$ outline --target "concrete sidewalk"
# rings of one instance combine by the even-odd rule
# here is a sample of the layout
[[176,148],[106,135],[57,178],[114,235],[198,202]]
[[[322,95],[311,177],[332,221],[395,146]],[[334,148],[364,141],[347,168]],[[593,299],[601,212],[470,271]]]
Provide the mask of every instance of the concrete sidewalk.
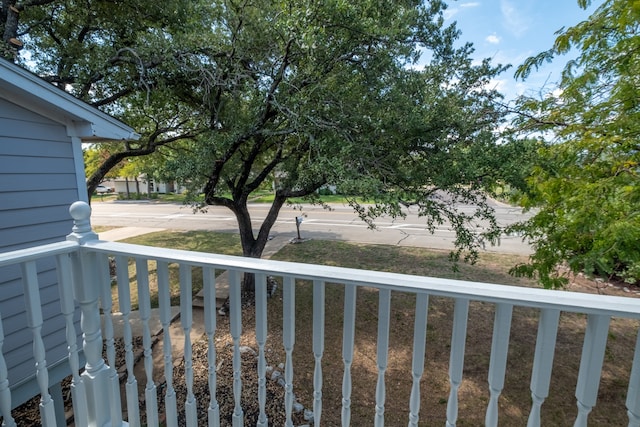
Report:
[[120,227],[98,233],[99,240],[112,241],[117,241],[132,237],[159,231],[163,231],[166,229],[158,228],[136,227]]

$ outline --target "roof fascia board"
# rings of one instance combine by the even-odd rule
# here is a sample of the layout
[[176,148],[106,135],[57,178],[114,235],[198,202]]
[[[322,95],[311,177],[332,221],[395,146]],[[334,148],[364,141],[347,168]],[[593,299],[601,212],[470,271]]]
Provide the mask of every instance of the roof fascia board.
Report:
[[70,136],[76,136],[84,140],[135,140],[141,138],[132,128],[113,117],[93,107],[38,77],[34,74],[4,59],[0,59],[0,97],[4,97],[10,101],[21,104],[33,111],[43,116],[67,126]]

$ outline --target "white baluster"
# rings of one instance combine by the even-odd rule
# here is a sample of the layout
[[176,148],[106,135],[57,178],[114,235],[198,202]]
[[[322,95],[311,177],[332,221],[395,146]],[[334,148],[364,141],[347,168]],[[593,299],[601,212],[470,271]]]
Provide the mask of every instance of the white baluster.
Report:
[[627,412],[629,420],[628,427],[640,427],[640,329],[639,331],[636,342],[636,343],[632,367],[630,376],[626,402]]
[[193,371],[192,348],[190,336],[193,323],[192,308],[192,271],[190,265],[180,264],[179,270],[180,282],[180,303],[181,313],[180,318],[185,340],[184,347],[185,378],[187,387],[187,395],[185,403],[185,409],[186,421],[188,426],[197,426],[197,404],[193,390]]
[[511,324],[513,305],[501,303],[496,305],[489,371],[488,379],[490,394],[490,398],[485,419],[485,425],[491,427],[497,426],[498,420],[498,400],[504,386],[504,382]]
[[[88,425],[104,425],[110,422],[109,402],[105,400],[105,396],[109,396],[109,371],[102,357],[102,350],[103,346],[98,302],[99,296],[99,285],[96,281],[96,272],[98,268],[95,253],[80,251],[71,254],[74,291],[74,296],[81,309],[81,328],[83,332],[83,349],[86,362],[82,378],[87,398]],[[76,242],[82,245],[88,242],[97,240],[97,236],[91,229],[89,218],[91,209],[86,202],[76,202],[71,205],[69,211],[75,222],[71,234],[67,236],[67,240]]]
[[43,426],[56,426],[54,405],[48,390],[49,386],[48,371],[45,356],[45,348],[41,333],[43,322],[37,274],[37,269],[35,260],[21,264],[25,299],[27,319],[27,325],[31,329],[33,337],[33,351],[36,364],[36,377],[40,390],[41,397],[40,402],[40,413]]
[[147,420],[148,424],[153,426],[158,425],[158,412],[157,393],[156,386],[153,379],[153,361],[151,343],[151,335],[149,323],[150,315],[150,298],[148,276],[149,278],[148,263],[146,259],[137,258],[136,261],[136,273],[138,292],[139,314],[143,329],[143,335],[144,365],[146,377],[145,396]]
[[260,427],[266,427],[268,423],[265,410],[266,400],[266,372],[265,345],[267,334],[267,288],[266,275],[263,273],[255,273],[255,298],[256,332],[256,339],[258,347],[258,365],[257,369],[258,381],[258,392],[259,414],[256,425]]
[[286,356],[285,367],[285,415],[286,413],[285,424],[288,427],[292,427],[292,411],[294,398],[293,391],[293,359],[292,355],[295,342],[295,278],[287,275],[283,280],[283,344]]
[[532,407],[527,426],[532,427],[540,426],[541,406],[548,395],[550,383],[555,350],[560,311],[555,309],[543,309],[540,314],[531,381],[531,385]]
[[123,321],[123,336],[125,355],[125,362],[127,370],[127,380],[125,388],[127,407],[127,416],[130,427],[140,427],[139,397],[138,392],[138,386],[134,371],[134,360],[132,340],[132,331],[130,322],[131,304],[131,300],[128,264],[128,258],[124,256],[116,256],[115,260],[116,264],[116,269],[119,309],[122,315]]
[[322,360],[324,349],[325,310],[325,283],[318,280],[314,280],[313,285],[313,350],[315,363],[314,370],[314,381],[313,379],[314,390],[313,394],[314,400],[313,406],[314,418],[314,426],[319,427],[322,411],[322,388],[323,384],[322,365]]
[[167,427],[178,427],[177,399],[173,383],[173,368],[172,347],[170,327],[171,317],[170,285],[169,280],[169,267],[167,262],[163,261],[157,261],[158,299],[160,311],[160,319],[163,330],[163,353],[164,373],[166,382],[165,399],[165,410]]
[[418,293],[416,296],[416,302],[414,326],[413,356],[412,363],[412,387],[409,404],[410,408],[409,421],[408,425],[411,427],[417,427],[419,418],[420,404],[420,383],[422,375],[424,371],[424,365],[426,341],[428,306],[428,294]]
[[342,413],[341,418],[343,427],[350,425],[351,409],[351,393],[352,389],[351,366],[353,361],[355,330],[356,296],[357,287],[352,284],[345,284],[344,313],[343,338],[343,343],[342,354],[344,366],[344,370],[342,388]]
[[109,393],[110,411],[111,425],[122,425],[122,414],[119,379],[115,364],[115,351],[113,322],[112,303],[110,273],[108,256],[104,254],[97,254],[97,258],[99,269],[98,273],[101,290],[101,303],[103,311],[104,325],[104,332],[103,337],[106,343],[107,363],[109,370],[109,383],[110,388]]
[[469,299],[456,298],[455,302],[450,355],[449,370],[450,392],[447,404],[447,418],[446,427],[453,427],[456,425],[458,413],[458,391],[462,381],[468,318]]
[[606,348],[606,344],[610,320],[610,316],[590,314],[588,317],[587,325],[576,389],[576,394],[578,410],[578,414],[574,426],[587,426],[588,416],[596,402],[601,373],[602,365]]
[[88,425],[87,402],[83,383],[79,373],[80,368],[79,353],[79,349],[77,341],[77,333],[74,321],[75,303],[73,296],[73,292],[70,257],[66,254],[56,256],[58,286],[60,298],[61,311],[65,319],[66,328],[66,338],[68,349],[68,358],[72,376],[70,389],[71,391],[74,416],[74,420],[77,425]]
[[205,333],[206,331],[208,346],[208,379],[210,398],[208,410],[208,427],[220,427],[220,411],[218,402],[216,396],[217,383],[216,362],[216,350],[214,336],[216,329],[216,300],[215,277],[215,268],[204,267],[203,272]]
[[242,427],[244,415],[241,405],[241,396],[242,386],[241,375],[240,340],[242,329],[241,288],[241,283],[239,271],[234,270],[228,270],[229,280],[229,292],[230,326],[233,343],[233,359],[232,363],[233,369],[233,379],[234,409],[232,417],[233,427]]
[[8,373],[7,365],[2,351],[4,342],[4,332],[2,319],[0,315],[0,413],[3,417],[3,426],[11,427],[15,427],[16,423],[11,413],[11,392],[9,388]]
[[379,289],[378,321],[377,354],[378,375],[376,389],[375,426],[380,427],[384,427],[384,416],[386,395],[385,382],[385,375],[387,367],[388,357],[389,332],[390,316],[391,291],[388,289]]

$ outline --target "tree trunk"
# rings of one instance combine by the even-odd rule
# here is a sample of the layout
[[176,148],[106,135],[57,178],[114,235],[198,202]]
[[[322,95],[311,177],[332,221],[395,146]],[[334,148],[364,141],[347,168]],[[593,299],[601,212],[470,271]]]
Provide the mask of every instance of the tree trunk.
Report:
[[[260,228],[256,237],[252,226],[250,214],[247,205],[246,200],[235,201],[232,209],[237,219],[243,253],[245,257],[257,258],[261,257],[268,240],[269,234],[278,216],[278,214],[286,199],[285,197],[276,195],[273,203],[267,215]],[[246,273],[243,278],[242,286],[243,300],[248,300],[252,299],[255,292],[255,275],[250,273]]]
[[19,21],[19,13],[15,6],[16,0],[2,1],[2,10],[0,10],[0,18],[3,21],[0,27],[3,29],[2,34],[2,48],[0,48],[0,56],[15,63],[19,46],[15,43],[16,40]]

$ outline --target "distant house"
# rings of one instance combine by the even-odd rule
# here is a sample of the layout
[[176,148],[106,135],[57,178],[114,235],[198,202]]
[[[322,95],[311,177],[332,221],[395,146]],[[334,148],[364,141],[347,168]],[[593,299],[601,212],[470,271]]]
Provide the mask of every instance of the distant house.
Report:
[[[0,253],[63,240],[70,233],[73,223],[68,211],[70,204],[78,200],[87,201],[87,196],[81,144],[89,141],[134,139],[138,137],[131,128],[39,78],[33,74],[5,60],[0,59]],[[0,315],[3,321],[5,338],[3,348],[8,367],[14,407],[39,393],[37,384],[32,376],[34,364],[32,344],[32,332],[27,326],[22,286],[19,280],[21,273],[18,269],[0,268]],[[64,324],[60,311],[56,277],[52,260],[38,264],[44,320],[43,332],[50,383],[55,384],[69,374],[69,367],[65,360],[67,353]]]
[[104,185],[114,190],[115,193],[128,194],[135,193],[147,195],[153,193],[167,194],[170,193],[182,193],[187,189],[175,182],[163,182],[148,180],[143,174],[137,178],[126,178],[120,177],[102,182]]

